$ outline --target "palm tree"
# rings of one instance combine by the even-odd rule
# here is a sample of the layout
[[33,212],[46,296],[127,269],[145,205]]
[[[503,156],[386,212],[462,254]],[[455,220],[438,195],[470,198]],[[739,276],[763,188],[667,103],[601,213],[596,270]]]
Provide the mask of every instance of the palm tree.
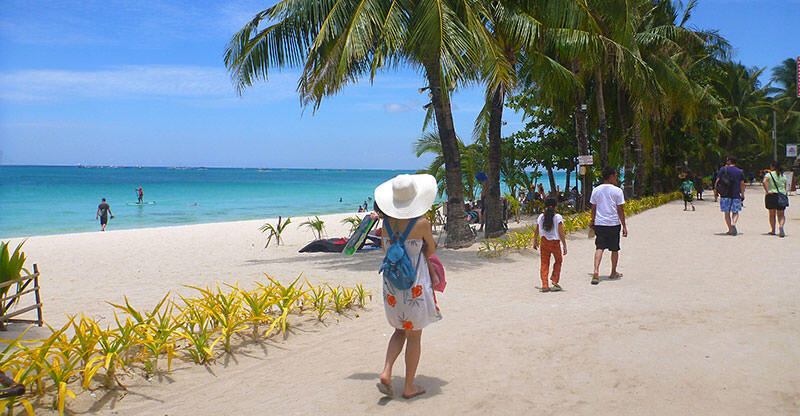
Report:
[[491,1],[486,8],[488,14],[486,24],[482,28],[493,47],[485,50],[481,68],[482,79],[486,82],[486,102],[476,121],[475,136],[488,138],[488,153],[486,202],[486,237],[498,237],[504,233],[502,207],[500,196],[500,175],[502,156],[502,142],[501,133],[503,109],[506,95],[519,86],[518,70],[520,55],[524,54],[531,70],[547,72],[551,81],[548,88],[554,92],[563,92],[575,84],[571,72],[556,61],[544,53],[546,30],[540,18],[535,17],[545,13],[543,5],[536,2],[530,2],[522,7],[506,7],[505,3],[511,2]]
[[758,78],[764,70],[763,68],[747,68],[740,63],[730,61],[721,63],[721,74],[711,80],[715,93],[721,104],[721,119],[724,129],[721,134],[722,146],[731,153],[735,149],[749,153],[768,152],[771,147],[766,120],[771,114],[772,107],[767,95],[766,88],[761,87]]
[[462,247],[470,245],[474,238],[466,222],[463,210],[463,190],[461,184],[460,154],[453,122],[450,100],[450,92],[474,76],[474,70],[488,41],[480,33],[483,2],[476,0],[341,0],[334,2],[310,0],[284,0],[259,13],[234,36],[226,47],[225,62],[240,92],[257,80],[268,80],[269,69],[275,67],[303,67],[298,88],[303,106],[311,103],[316,111],[324,97],[335,94],[347,85],[367,76],[372,80],[379,69],[407,65],[421,71],[428,82],[444,157],[449,208],[446,247]]
[[[475,200],[477,188],[476,179],[476,174],[484,169],[486,164],[485,153],[485,149],[482,143],[474,143],[466,146],[460,139],[457,139],[461,158],[460,163],[463,174],[461,182],[465,196],[471,200]],[[436,132],[427,132],[414,143],[414,151],[418,158],[426,153],[435,155],[433,160],[427,168],[417,172],[420,173],[426,173],[435,177],[438,185],[438,196],[441,197],[444,193],[446,189],[446,175],[444,167],[444,160],[441,142]]]

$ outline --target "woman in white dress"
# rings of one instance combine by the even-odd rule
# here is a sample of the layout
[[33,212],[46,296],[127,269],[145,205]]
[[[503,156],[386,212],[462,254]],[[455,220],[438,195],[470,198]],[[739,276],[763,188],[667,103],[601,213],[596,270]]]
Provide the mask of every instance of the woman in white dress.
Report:
[[403,398],[411,398],[426,393],[423,388],[413,383],[420,357],[422,329],[429,324],[442,319],[433,291],[430,267],[428,260],[435,251],[435,243],[432,235],[431,224],[423,218],[419,218],[428,211],[434,202],[437,188],[435,179],[430,175],[400,175],[376,187],[375,200],[377,207],[384,214],[382,235],[384,251],[392,242],[392,236],[387,229],[387,222],[392,232],[402,234],[415,218],[405,243],[406,250],[416,271],[415,280],[409,289],[403,290],[398,288],[387,278],[383,277],[383,299],[387,320],[395,330],[389,342],[384,368],[377,386],[380,391],[387,395],[393,395],[391,381],[393,365],[405,346],[406,350],[405,358],[406,370]]

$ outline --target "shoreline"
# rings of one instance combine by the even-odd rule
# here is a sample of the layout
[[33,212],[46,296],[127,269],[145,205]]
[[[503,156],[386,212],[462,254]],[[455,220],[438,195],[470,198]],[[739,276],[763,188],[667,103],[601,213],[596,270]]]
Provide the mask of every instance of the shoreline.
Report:
[[[150,226],[117,229],[109,228],[101,233],[108,233],[140,231],[149,231],[168,228],[193,227],[216,224],[260,223],[262,224],[268,221],[277,220],[277,216],[273,218],[245,219],[241,220],[228,220],[196,223],[180,224],[175,224],[159,226]],[[93,231],[86,231],[62,233],[28,235],[24,236],[0,236],[0,241],[6,241],[59,236],[71,236],[90,235],[101,232],[98,220],[97,225],[97,230]],[[364,212],[361,213],[357,212],[339,212],[320,214],[307,214],[288,216],[283,219],[287,218],[310,217],[317,216],[324,220],[326,219],[322,217],[339,217],[345,215],[349,216],[352,215],[367,214]]]

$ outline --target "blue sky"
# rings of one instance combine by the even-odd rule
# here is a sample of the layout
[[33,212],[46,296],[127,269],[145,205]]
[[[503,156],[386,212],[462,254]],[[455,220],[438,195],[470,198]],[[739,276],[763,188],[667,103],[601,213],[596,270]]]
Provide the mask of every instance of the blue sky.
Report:
[[[301,108],[295,89],[297,77],[293,70],[275,71],[269,82],[257,85],[238,97],[222,63],[223,49],[230,36],[255,14],[275,1],[149,1],[89,0],[71,1],[3,0],[0,4],[0,150],[3,164],[100,164],[104,165],[356,168],[387,168],[410,169],[422,167],[428,159],[416,159],[411,145],[419,137],[427,96],[416,91],[426,83],[410,69],[380,73],[372,86],[366,80],[325,101],[317,113]],[[690,22],[694,27],[719,30],[736,48],[736,59],[748,65],[772,68],[786,58],[800,56],[800,0],[701,0]],[[483,103],[481,87],[459,91],[454,98],[454,116],[459,136],[470,141],[473,121]],[[505,136],[522,127],[520,117],[506,110]]]

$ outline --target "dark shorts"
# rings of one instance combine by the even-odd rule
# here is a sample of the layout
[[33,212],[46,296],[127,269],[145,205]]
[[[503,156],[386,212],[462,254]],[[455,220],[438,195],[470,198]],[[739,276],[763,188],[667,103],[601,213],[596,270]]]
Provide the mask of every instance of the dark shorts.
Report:
[[771,210],[778,210],[782,211],[786,209],[784,208],[779,208],[778,205],[778,195],[774,193],[770,194],[766,194],[765,197],[765,205],[766,209]]
[[684,193],[683,196],[683,201],[686,202],[692,202],[693,200],[693,194],[689,193],[689,194]]
[[103,225],[107,225],[108,221],[108,217],[106,216],[101,216],[100,219],[100,224]]
[[611,226],[605,226],[595,225],[594,228],[596,236],[595,243],[596,249],[614,251],[620,251],[620,243],[621,225]]

